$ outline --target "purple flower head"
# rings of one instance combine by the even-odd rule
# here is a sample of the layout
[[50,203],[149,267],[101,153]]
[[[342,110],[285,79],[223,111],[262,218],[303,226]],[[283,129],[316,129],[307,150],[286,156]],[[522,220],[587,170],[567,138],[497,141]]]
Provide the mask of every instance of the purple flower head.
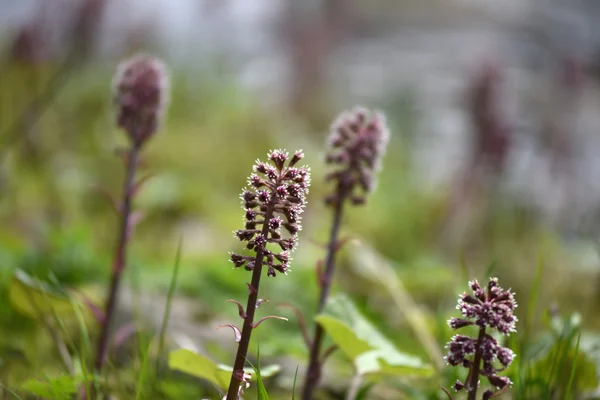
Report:
[[260,254],[262,258],[262,265],[266,266],[267,276],[274,276],[278,273],[286,274],[289,272],[290,252],[294,249],[297,239],[297,233],[301,228],[301,216],[305,206],[310,182],[310,173],[308,167],[297,167],[296,165],[303,157],[303,153],[299,151],[295,152],[291,158],[287,152],[280,150],[275,150],[268,154],[268,162],[257,161],[253,169],[253,173],[248,180],[248,187],[241,193],[242,207],[244,208],[245,228],[236,231],[236,237],[247,242],[246,248],[256,253],[256,256],[244,256],[231,252],[231,260],[236,268],[243,267],[248,270],[253,270],[257,264],[255,257]]
[[117,125],[124,129],[133,143],[138,146],[142,145],[156,132],[165,109],[168,96],[169,78],[163,63],[152,57],[145,55],[137,55],[121,63],[118,68],[113,82],[114,100],[117,110]]
[[373,190],[375,183],[375,174],[380,168],[381,163],[389,138],[389,130],[384,115],[378,112],[373,112],[361,107],[357,107],[351,110],[341,113],[331,127],[331,131],[328,141],[328,150],[325,161],[334,166],[335,170],[327,175],[327,180],[336,182],[337,187],[336,192],[326,200],[330,204],[335,204],[346,196],[352,199],[353,204],[363,204],[367,193]]
[[514,295],[509,288],[506,291],[497,285],[497,278],[491,278],[486,291],[482,289],[477,281],[468,282],[473,294],[463,293],[459,299],[457,307],[466,318],[471,320],[480,327],[487,327],[495,329],[501,333],[507,335],[515,331],[515,327],[518,320],[513,313],[517,305]]
[[[502,289],[498,284],[497,278],[490,278],[487,287],[483,288],[476,280],[469,282],[470,293],[463,293],[459,298],[457,308],[462,314],[464,318],[452,318],[448,321],[448,325],[455,330],[474,325],[480,329],[477,338],[461,335],[454,335],[447,345],[448,353],[444,358],[449,365],[466,367],[470,370],[467,381],[463,382],[458,381],[453,387],[457,391],[464,389],[468,391],[477,391],[478,377],[483,375],[496,390],[500,390],[512,384],[507,377],[500,376],[496,374],[508,367],[516,355],[509,349],[500,345],[497,339],[487,333],[486,329],[495,330],[501,334],[506,335],[516,331],[517,317],[513,314],[517,304],[513,293],[509,290]],[[495,391],[488,390],[483,394],[483,398],[491,398]]]

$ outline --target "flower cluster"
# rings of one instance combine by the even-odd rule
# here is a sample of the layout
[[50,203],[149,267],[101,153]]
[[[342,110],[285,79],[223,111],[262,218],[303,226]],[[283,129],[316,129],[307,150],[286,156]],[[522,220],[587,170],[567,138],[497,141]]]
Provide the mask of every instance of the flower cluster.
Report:
[[515,327],[517,320],[513,313],[517,305],[513,294],[510,289],[505,291],[498,285],[497,278],[491,278],[485,291],[476,280],[468,282],[473,294],[464,293],[460,296],[457,307],[467,319],[453,318],[448,322],[454,330],[467,325],[475,324],[481,327],[489,327],[497,330],[501,333],[507,335],[515,331]]
[[118,126],[124,129],[133,143],[138,146],[142,145],[156,132],[166,105],[169,81],[165,66],[159,61],[149,56],[143,55],[138,55],[121,63],[113,81],[114,101],[117,107],[117,120]]
[[[463,314],[464,318],[453,318],[448,321],[449,326],[454,330],[473,325],[479,327],[479,335],[476,339],[463,335],[455,335],[447,345],[448,355],[444,358],[448,364],[454,366],[462,366],[471,370],[466,382],[457,381],[453,388],[457,391],[464,389],[471,391],[477,389],[479,375],[485,376],[491,385],[497,389],[501,390],[511,385],[509,378],[496,375],[510,365],[516,355],[510,349],[500,346],[497,340],[486,332],[486,328],[494,329],[506,336],[515,331],[515,327],[517,320],[513,313],[517,305],[513,293],[509,290],[502,289],[498,284],[497,278],[491,278],[485,290],[476,280],[468,283],[473,294],[463,293],[459,298],[457,308]],[[483,399],[490,399],[494,392],[489,390],[483,393]],[[494,366],[495,361],[500,363],[500,369]]]
[[[236,268],[243,267],[249,271],[253,270],[258,256],[262,257],[262,264],[268,267],[267,276],[276,276],[276,271],[285,274],[289,271],[290,254],[296,246],[297,234],[301,227],[301,217],[306,201],[310,180],[309,168],[295,166],[304,156],[301,151],[297,151],[290,157],[287,152],[280,150],[274,150],[268,155],[270,162],[257,161],[254,167],[254,173],[248,178],[248,186],[241,194],[242,206],[245,211],[245,227],[235,232],[236,237],[241,241],[247,241],[246,248],[255,252],[256,256],[246,256],[231,252],[231,260]],[[273,251],[267,248],[268,243],[277,245],[281,251]],[[282,228],[289,234],[283,235]]]
[[336,193],[326,199],[328,204],[335,204],[347,195],[351,198],[354,204],[361,204],[366,201],[365,194],[373,190],[375,183],[375,174],[380,167],[380,161],[385,151],[389,136],[389,130],[384,115],[378,112],[372,112],[364,108],[357,107],[349,111],[343,112],[332,125],[328,146],[329,150],[326,156],[326,163],[339,167],[327,176],[327,180],[336,182],[337,186]]

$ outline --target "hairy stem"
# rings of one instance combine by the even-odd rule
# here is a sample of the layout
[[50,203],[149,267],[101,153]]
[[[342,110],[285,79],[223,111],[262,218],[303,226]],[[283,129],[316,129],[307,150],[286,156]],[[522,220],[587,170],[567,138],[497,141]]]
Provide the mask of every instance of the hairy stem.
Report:
[[472,367],[467,380],[466,385],[468,393],[468,400],[476,400],[476,398],[478,387],[480,366],[482,357],[482,345],[485,334],[485,327],[481,327],[479,333],[478,338],[476,344],[475,354]]
[[131,148],[127,162],[127,172],[124,183],[123,194],[123,201],[120,215],[121,217],[117,244],[114,257],[112,274],[109,292],[105,308],[105,316],[101,328],[101,333],[97,343],[97,349],[94,367],[97,372],[100,372],[106,361],[109,347],[111,327],[116,307],[118,294],[123,271],[126,265],[126,261],[128,237],[130,229],[132,201],[135,173],[140,147],[139,145],[135,144]]
[[[337,252],[338,239],[342,216],[345,196],[345,191],[340,190],[338,199],[335,204],[334,218],[333,220],[323,276],[321,278],[321,290],[317,313],[322,312],[330,292],[332,282],[335,268],[335,256]],[[305,383],[302,396],[302,400],[311,400],[321,377],[321,364],[320,357],[322,341],[323,341],[324,331],[321,325],[316,324],[315,331],[310,352],[310,359],[305,379]]]
[[[263,257],[263,247],[259,247],[256,252],[256,256],[255,261],[246,309],[246,316],[244,320],[240,341],[239,342],[227,395],[226,400],[237,400],[240,386],[243,378],[245,364],[253,327],[254,319],[258,297],[259,286],[262,273]],[[272,192],[270,201],[265,214],[262,230],[262,235],[267,239],[269,231],[269,222],[273,216],[276,200],[276,194]]]

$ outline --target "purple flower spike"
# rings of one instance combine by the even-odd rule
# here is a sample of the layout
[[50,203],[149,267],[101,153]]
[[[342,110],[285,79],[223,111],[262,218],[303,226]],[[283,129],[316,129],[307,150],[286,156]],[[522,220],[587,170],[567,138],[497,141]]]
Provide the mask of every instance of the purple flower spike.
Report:
[[169,81],[165,66],[158,60],[146,55],[139,55],[125,61],[119,66],[113,82],[114,99],[117,109],[117,124],[126,131],[130,139],[135,145],[140,146],[153,136],[159,126],[167,101]]
[[[448,322],[449,326],[455,330],[474,325],[479,326],[479,333],[477,338],[473,338],[463,335],[454,335],[446,347],[449,351],[444,358],[449,365],[456,366],[462,366],[470,370],[466,382],[458,382],[452,387],[457,391],[464,389],[468,392],[468,400],[475,400],[480,376],[484,376],[496,390],[503,390],[512,385],[509,378],[496,375],[511,364],[515,356],[512,350],[500,345],[494,337],[486,333],[486,329],[495,330],[501,334],[506,335],[516,331],[516,324],[518,320],[514,313],[517,303],[511,290],[505,290],[499,286],[497,278],[490,278],[486,288],[482,287],[476,279],[468,283],[472,293],[463,293],[459,298],[457,308],[465,318],[451,318]],[[488,389],[483,395],[484,399],[492,398],[495,392]],[[500,367],[495,369],[494,364]]]
[[305,206],[310,182],[309,168],[295,166],[303,157],[302,151],[296,151],[290,159],[288,152],[277,150],[269,152],[267,162],[257,161],[248,182],[248,186],[240,195],[244,212],[244,228],[234,232],[239,241],[246,241],[246,247],[253,254],[246,256],[230,252],[230,260],[236,268],[242,268],[252,272],[251,283],[247,283],[249,291],[246,309],[238,303],[239,313],[244,319],[243,329],[240,333],[233,371],[225,400],[238,400],[248,385],[244,372],[252,331],[267,319],[288,320],[278,316],[266,316],[254,322],[256,308],[263,300],[258,298],[260,282],[264,270],[268,277],[276,277],[278,273],[285,275],[290,271],[290,253],[293,249],[297,240],[297,233],[301,228],[301,216]]
[[[276,150],[269,152],[267,162],[257,161],[253,169],[254,173],[250,177],[248,187],[244,189],[241,195],[242,206],[244,210],[245,228],[234,232],[239,240],[248,242],[246,247],[257,254],[260,248],[263,259],[262,264],[266,266],[267,275],[273,277],[278,273],[286,274],[289,270],[290,253],[294,248],[297,238],[297,232],[301,230],[301,216],[306,203],[306,198],[310,184],[310,174],[308,168],[295,166],[303,157],[303,153],[297,150],[291,158],[288,153],[282,150]],[[231,260],[236,268],[244,267],[248,270],[252,270],[253,257],[231,253]],[[273,244],[282,251],[276,252],[267,248],[269,244]],[[274,209],[269,220],[265,221],[267,209]],[[283,237],[282,226],[289,236]],[[263,232],[265,225],[268,229]]]
[[350,111],[343,112],[332,125],[328,143],[328,151],[326,155],[326,163],[338,167],[327,176],[327,180],[336,182],[337,188],[335,193],[326,200],[330,204],[337,204],[346,197],[352,199],[353,204],[364,204],[366,200],[365,195],[372,191],[375,185],[375,174],[380,169],[381,161],[386,149],[390,134],[384,115],[378,112],[372,112],[364,108],[357,107]]

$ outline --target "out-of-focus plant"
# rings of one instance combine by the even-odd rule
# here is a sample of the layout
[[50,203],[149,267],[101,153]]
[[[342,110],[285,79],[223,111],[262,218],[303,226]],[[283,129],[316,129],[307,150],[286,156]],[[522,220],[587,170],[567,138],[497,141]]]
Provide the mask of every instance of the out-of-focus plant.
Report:
[[133,213],[132,200],[146,179],[136,180],[136,171],[140,158],[140,152],[156,132],[165,109],[169,82],[165,66],[158,60],[146,55],[139,55],[123,62],[119,67],[114,80],[114,99],[117,111],[117,125],[125,131],[129,139],[129,148],[123,152],[123,159],[126,166],[126,173],[121,201],[112,203],[120,218],[110,286],[101,322],[101,330],[97,345],[94,367],[99,373],[107,360],[111,338],[111,330],[123,272],[127,264],[127,248],[132,232],[141,215]]
[[[359,106],[350,111],[342,113],[332,125],[328,143],[326,163],[333,166],[334,170],[328,174],[326,179],[334,184],[333,193],[326,198],[326,203],[333,208],[334,215],[329,240],[328,249],[323,272],[319,269],[317,274],[321,291],[318,306],[318,313],[324,310],[330,292],[335,269],[335,256],[341,245],[338,238],[344,209],[348,202],[352,205],[360,205],[365,203],[367,194],[375,188],[376,177],[389,137],[389,131],[384,115],[378,112],[372,112]],[[314,335],[308,344],[310,348],[310,359],[306,374],[303,396],[303,400],[311,400],[320,380],[322,367],[325,358],[331,351],[322,352],[321,348],[325,330],[320,324],[316,324]]]

